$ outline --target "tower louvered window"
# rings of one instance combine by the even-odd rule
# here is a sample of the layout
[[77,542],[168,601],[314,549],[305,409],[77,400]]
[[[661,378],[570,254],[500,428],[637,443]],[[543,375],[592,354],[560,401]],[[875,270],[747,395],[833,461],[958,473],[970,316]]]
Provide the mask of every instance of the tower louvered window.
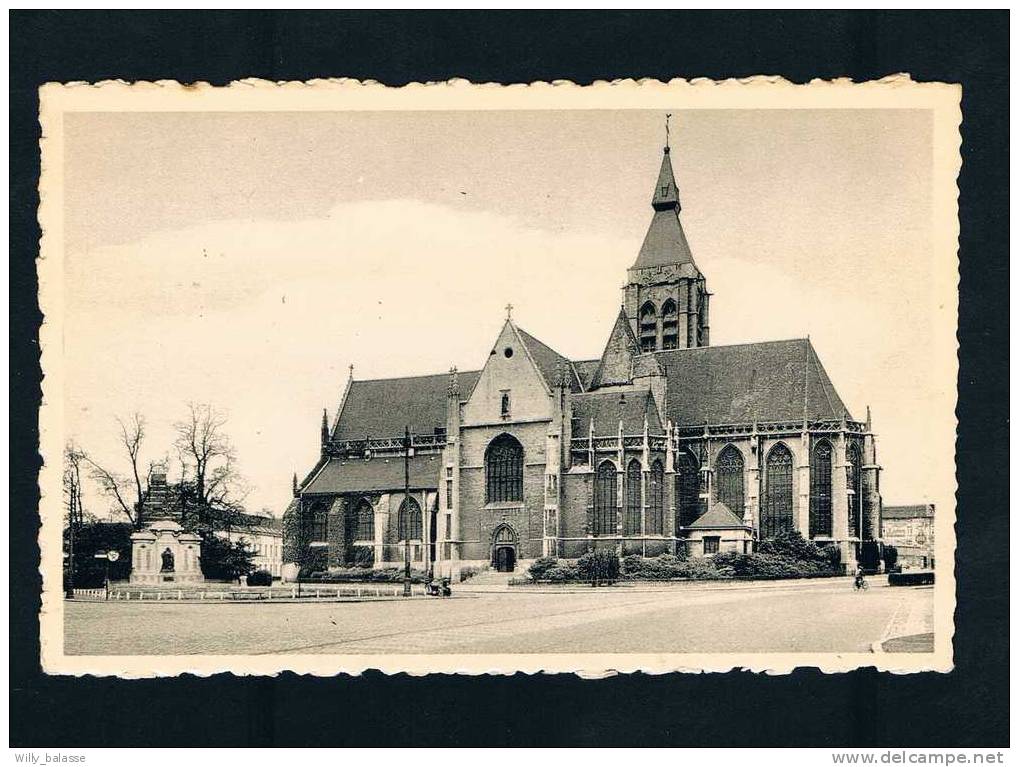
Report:
[[488,503],[523,501],[523,448],[515,438],[505,433],[492,441],[486,451],[485,461],[486,471],[486,497]]
[[610,461],[604,461],[598,467],[595,478],[593,518],[592,523],[592,535],[597,536],[615,535],[617,531],[616,514],[617,492],[617,474],[615,465]]
[[626,474],[626,514],[624,524],[624,535],[639,535],[641,531],[641,492],[642,472],[640,462],[635,459],[630,461]]
[[668,299],[663,305],[662,310],[662,348],[668,350],[677,348],[678,342],[678,325],[677,308],[675,303],[672,299]]
[[414,498],[406,498],[401,504],[398,514],[398,537],[400,541],[408,540],[408,532],[410,540],[421,540],[423,535],[422,528],[422,514],[420,506]]
[[652,466],[649,478],[648,503],[645,532],[649,535],[661,535],[664,531],[665,505],[664,478],[664,469],[661,461],[655,460]]
[[832,537],[832,462],[833,450],[831,444],[825,440],[819,442],[813,449],[810,470],[810,537]]
[[729,508],[737,517],[742,519],[744,515],[744,460],[741,452],[734,445],[729,445],[720,452],[716,465],[717,498]]
[[784,445],[780,444],[772,449],[767,458],[764,501],[761,511],[761,537],[766,538],[774,537],[777,533],[794,529],[793,512],[793,498],[792,477],[793,469],[791,452]]
[[657,344],[657,313],[654,304],[648,302],[643,305],[640,311],[639,318],[639,328],[640,346],[642,352],[651,352],[656,350]]

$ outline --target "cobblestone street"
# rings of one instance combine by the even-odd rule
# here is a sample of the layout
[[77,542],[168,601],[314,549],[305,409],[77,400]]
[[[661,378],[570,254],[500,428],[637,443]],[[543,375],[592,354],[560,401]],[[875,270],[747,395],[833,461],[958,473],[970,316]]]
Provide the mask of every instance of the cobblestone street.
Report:
[[890,588],[877,583],[866,593],[854,593],[846,579],[834,581],[745,584],[677,584],[654,588],[620,586],[572,593],[537,592],[522,588],[501,592],[472,592],[463,587],[449,600],[418,598],[404,602],[231,604],[65,602],[65,645],[67,654],[240,654],[315,653],[341,654],[402,653],[671,652],[868,652],[873,642],[929,629],[933,589]]

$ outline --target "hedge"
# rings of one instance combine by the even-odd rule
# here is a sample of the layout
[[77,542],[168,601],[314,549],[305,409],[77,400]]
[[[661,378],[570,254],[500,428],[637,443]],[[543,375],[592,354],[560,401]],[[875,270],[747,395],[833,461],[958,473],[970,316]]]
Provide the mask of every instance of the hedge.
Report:
[[[303,574],[300,580],[304,583],[336,583],[359,582],[386,583],[401,583],[404,578],[404,568],[348,568],[326,571],[317,571],[309,573],[306,578]],[[419,570],[411,570],[411,583],[424,583],[427,579],[425,573]]]
[[932,585],[935,581],[935,575],[933,571],[906,571],[902,572],[896,572],[888,574],[888,582],[890,586],[905,586]]

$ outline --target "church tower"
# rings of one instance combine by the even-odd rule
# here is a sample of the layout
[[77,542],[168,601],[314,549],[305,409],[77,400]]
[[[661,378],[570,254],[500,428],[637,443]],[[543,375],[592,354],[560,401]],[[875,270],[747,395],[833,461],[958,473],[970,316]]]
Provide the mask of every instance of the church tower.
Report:
[[652,197],[653,217],[637,258],[628,271],[624,297],[624,310],[642,353],[664,350],[701,347],[709,345],[708,294],[705,278],[696,266],[680,221],[681,204],[670,157],[670,148],[666,142],[659,177]]

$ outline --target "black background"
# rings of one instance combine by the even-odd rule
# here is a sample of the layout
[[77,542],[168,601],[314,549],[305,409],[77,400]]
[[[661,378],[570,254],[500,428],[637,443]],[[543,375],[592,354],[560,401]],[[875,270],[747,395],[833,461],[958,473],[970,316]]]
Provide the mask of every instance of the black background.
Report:
[[[11,12],[10,17],[10,281],[10,592],[10,746],[215,745],[813,745],[983,746],[1008,744],[1008,300],[1008,13],[826,12],[802,13],[644,12],[342,12]],[[592,80],[631,77],[736,77],[775,73],[797,82],[845,76],[865,81],[899,72],[963,85],[959,398],[956,669],[950,674],[886,675],[867,670],[836,676],[806,670],[778,678],[752,674],[631,676],[588,682],[571,676],[413,679],[405,676],[237,678],[230,676],[134,681],[45,677],[38,662],[37,411],[40,399],[36,287],[38,146],[37,87],[45,81],[174,79],[222,84],[242,76],[294,81],[330,75],[373,79],[392,85],[457,77],[478,81]]]

